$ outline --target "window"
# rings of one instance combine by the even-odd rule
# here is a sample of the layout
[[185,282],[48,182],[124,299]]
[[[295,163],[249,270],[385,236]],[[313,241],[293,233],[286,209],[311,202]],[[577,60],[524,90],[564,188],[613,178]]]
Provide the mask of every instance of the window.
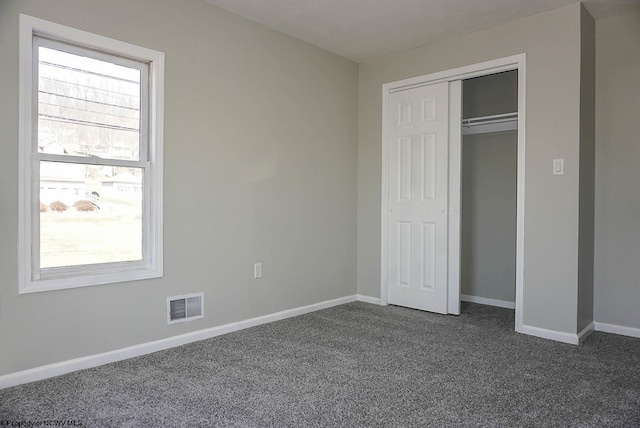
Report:
[[163,126],[163,77],[164,57],[162,53],[27,16],[20,15],[20,229],[19,234],[20,292],[25,293],[136,280],[162,276],[162,148]]

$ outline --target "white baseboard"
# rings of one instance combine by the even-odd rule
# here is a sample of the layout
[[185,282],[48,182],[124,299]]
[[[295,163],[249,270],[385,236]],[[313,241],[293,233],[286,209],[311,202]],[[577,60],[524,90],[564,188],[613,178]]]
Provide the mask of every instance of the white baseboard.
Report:
[[358,294],[356,297],[357,301],[359,301],[373,304],[377,305],[381,305],[381,299],[379,298],[372,297]]
[[511,309],[515,309],[515,302],[506,301],[475,296],[461,294],[460,297],[461,301],[464,301],[474,303],[505,308]]
[[200,330],[155,341],[132,346],[94,355],[73,359],[0,376],[0,389],[11,387],[60,375],[148,354],[244,329],[340,305],[358,300],[358,296],[354,295],[282,311],[246,320]]
[[580,343],[582,343],[594,330],[594,322],[592,322],[588,325],[581,331],[577,334],[579,344]]
[[632,337],[640,338],[640,328],[635,328],[597,322],[592,322],[577,334],[573,334],[564,332],[560,332],[531,326],[523,326],[523,329],[522,333],[566,343],[577,345],[581,343],[594,331],[616,334]]
[[527,325],[523,325],[522,333],[542,338],[575,345],[579,345],[580,341],[578,334],[574,334],[570,333],[551,330],[546,329]]
[[595,331],[603,332],[622,335],[631,337],[640,338],[640,328],[635,328],[616,325],[598,322],[594,322]]

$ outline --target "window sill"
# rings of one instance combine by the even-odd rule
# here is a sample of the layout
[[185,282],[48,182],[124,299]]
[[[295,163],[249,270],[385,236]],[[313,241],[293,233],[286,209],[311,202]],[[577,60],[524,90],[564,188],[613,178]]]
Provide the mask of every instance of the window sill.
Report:
[[84,274],[75,274],[72,276],[61,276],[44,278],[37,280],[28,280],[23,282],[18,294],[26,294],[58,290],[93,286],[98,285],[111,284],[157,278],[161,278],[163,275],[162,269],[158,267],[154,268],[141,268],[139,267],[134,269],[105,272],[92,272]]

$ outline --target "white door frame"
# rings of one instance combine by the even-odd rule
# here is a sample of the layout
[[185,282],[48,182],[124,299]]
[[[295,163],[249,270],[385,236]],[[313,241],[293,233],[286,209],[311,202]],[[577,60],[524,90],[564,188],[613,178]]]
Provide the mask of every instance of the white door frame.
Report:
[[515,304],[515,331],[522,332],[523,323],[524,255],[525,149],[525,133],[526,104],[525,99],[526,77],[526,53],[516,55],[497,59],[467,66],[384,84],[382,88],[382,190],[381,207],[381,304],[388,305],[387,281],[388,277],[388,209],[389,205],[388,194],[389,177],[388,158],[387,123],[389,116],[388,107],[390,93],[441,82],[450,82],[450,151],[454,156],[450,156],[449,229],[448,313],[459,314],[460,302],[460,210],[461,188],[460,171],[461,159],[461,113],[462,107],[461,80],[512,70],[518,70],[517,190],[516,229],[516,281]]

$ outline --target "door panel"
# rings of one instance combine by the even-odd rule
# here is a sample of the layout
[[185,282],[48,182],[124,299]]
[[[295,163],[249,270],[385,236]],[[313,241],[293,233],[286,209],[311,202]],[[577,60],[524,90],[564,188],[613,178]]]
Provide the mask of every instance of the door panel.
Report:
[[388,130],[389,164],[389,236],[388,303],[447,314],[447,302],[448,150],[448,82],[391,93],[389,111],[398,113],[389,118]]

